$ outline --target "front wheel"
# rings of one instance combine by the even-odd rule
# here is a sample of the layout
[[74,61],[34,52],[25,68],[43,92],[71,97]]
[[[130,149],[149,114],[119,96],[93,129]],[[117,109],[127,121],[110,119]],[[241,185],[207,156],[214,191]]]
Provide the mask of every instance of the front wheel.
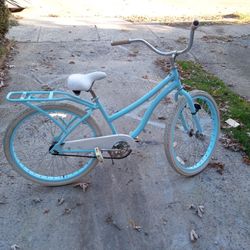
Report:
[[169,119],[165,129],[164,142],[166,156],[172,167],[178,172],[186,176],[192,176],[197,174],[204,170],[208,163],[214,151],[219,136],[220,124],[219,112],[216,104],[213,98],[207,93],[203,91],[195,90],[188,93],[190,94],[197,109],[197,114],[202,130],[202,134],[198,133],[189,107],[185,98],[181,97],[178,102],[176,110]]
[[[50,151],[51,146],[58,140],[63,133],[62,128],[57,125],[45,115],[33,109],[27,109],[22,113],[11,123],[7,129],[4,140],[4,150],[7,159],[14,169],[26,178],[38,183],[48,186],[58,186],[72,183],[76,181],[91,170],[97,163],[96,158],[87,158],[52,155]],[[44,104],[39,107],[47,113],[65,128],[69,127],[79,120],[80,118],[84,116],[85,112],[74,106],[67,104]],[[101,136],[100,130],[93,118],[89,117],[78,125],[65,139],[72,140]]]

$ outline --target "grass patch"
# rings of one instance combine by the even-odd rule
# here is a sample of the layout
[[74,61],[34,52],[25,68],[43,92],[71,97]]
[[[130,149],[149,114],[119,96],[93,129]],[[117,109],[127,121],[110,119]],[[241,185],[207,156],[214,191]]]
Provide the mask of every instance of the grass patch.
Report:
[[5,34],[8,32],[9,24],[9,17],[10,13],[8,9],[5,5],[4,1],[0,1],[0,39],[3,39]]
[[[123,17],[124,20],[135,23],[157,23],[165,25],[183,26],[190,25],[190,24],[194,19],[194,17],[192,16],[173,17],[169,16],[157,16],[153,17],[147,16],[142,16],[135,15],[131,16]],[[250,22],[250,14],[240,13],[232,13],[230,14],[224,15],[202,16],[197,16],[196,19],[199,20],[202,25],[206,25],[225,24],[249,24]]]
[[[215,99],[220,111],[221,117],[221,125],[224,132],[231,138],[235,140],[241,144],[241,148],[247,155],[250,159],[250,104],[248,101],[234,93],[224,82],[217,77],[205,71],[201,65],[193,62],[187,61],[177,61],[178,64],[183,83],[188,86],[194,89],[198,89],[203,90],[211,94]],[[235,120],[241,125],[236,128],[228,127],[225,122],[229,117]],[[155,62],[165,71],[169,70],[163,60],[159,59]]]

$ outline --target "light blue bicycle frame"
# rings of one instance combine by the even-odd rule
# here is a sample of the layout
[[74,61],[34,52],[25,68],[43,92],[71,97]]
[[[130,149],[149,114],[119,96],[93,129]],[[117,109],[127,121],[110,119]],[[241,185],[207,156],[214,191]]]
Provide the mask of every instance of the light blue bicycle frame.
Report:
[[[54,145],[53,149],[60,151],[60,153],[93,152],[93,149],[87,150],[62,150],[60,145],[64,142],[66,138],[78,125],[91,116],[94,110],[99,109],[114,135],[118,133],[112,122],[116,120],[135,109],[147,101],[156,94],[160,92],[152,101],[144,114],[142,119],[137,127],[130,134],[131,138],[136,138],[146,126],[154,110],[163,98],[176,89],[177,91],[175,96],[177,101],[178,95],[184,96],[186,99],[194,119],[198,132],[202,133],[202,131],[193,101],[190,95],[183,87],[179,79],[178,69],[173,68],[168,76],[160,82],[151,90],[135,102],[113,114],[109,115],[97,96],[92,102],[90,102],[62,91],[39,91],[17,92],[10,92],[7,96],[7,100],[14,102],[21,102],[45,115],[61,128],[62,132],[58,137],[59,141]],[[34,102],[62,101],[67,100],[82,104],[87,107],[87,111],[85,115],[78,120],[75,124],[73,124],[76,118],[72,120],[65,126],[52,117],[50,114],[38,106],[31,103]],[[184,129],[188,132],[189,129],[184,117],[181,117]],[[44,94],[47,97],[39,97]],[[17,98],[14,96],[20,96]]]

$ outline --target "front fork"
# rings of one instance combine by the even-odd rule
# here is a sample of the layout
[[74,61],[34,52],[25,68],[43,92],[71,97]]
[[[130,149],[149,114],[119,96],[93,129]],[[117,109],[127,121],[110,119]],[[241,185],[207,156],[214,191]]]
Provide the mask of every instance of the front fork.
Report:
[[[203,132],[200,122],[197,112],[199,109],[195,104],[191,96],[186,90],[182,89],[176,93],[175,97],[176,101],[178,99],[178,95],[184,96],[186,99],[192,115],[193,120],[197,129],[197,132],[200,134],[204,133]],[[186,131],[190,133],[190,129],[182,113],[180,118],[182,122],[183,126],[185,130]]]

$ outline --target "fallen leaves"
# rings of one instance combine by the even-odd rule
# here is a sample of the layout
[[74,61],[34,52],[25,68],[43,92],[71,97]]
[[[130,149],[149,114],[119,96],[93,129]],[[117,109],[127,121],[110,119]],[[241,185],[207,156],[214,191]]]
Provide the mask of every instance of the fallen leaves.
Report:
[[86,192],[90,185],[90,183],[89,182],[85,183],[80,183],[82,182],[78,183],[77,183],[73,186],[74,188],[79,187],[84,191],[82,192]]
[[41,86],[41,89],[46,91],[50,91],[55,89],[53,88],[47,84],[45,84]]
[[221,175],[223,175],[224,167],[225,165],[223,163],[219,162],[210,162],[208,165],[208,167],[215,168],[216,169],[216,173],[217,172]]
[[199,217],[202,218],[205,211],[204,212],[205,208],[204,205],[199,205],[197,206],[193,204],[192,203],[189,207],[189,209],[195,210],[195,214]]
[[6,86],[4,82],[5,78],[5,72],[4,71],[0,71],[0,89]]
[[2,81],[0,81],[0,89],[5,86],[4,82]]
[[197,241],[199,237],[197,233],[196,233],[194,229],[193,228],[190,232],[190,238],[191,242],[193,242]]
[[136,224],[134,220],[129,220],[129,224],[131,225],[133,229],[139,232],[142,230],[142,227],[137,224]]
[[138,55],[139,51],[137,50],[131,52],[127,55],[131,57],[136,57]]
[[70,208],[65,208],[63,214],[63,215],[70,214],[72,211],[72,209]]
[[158,58],[155,60],[155,64],[161,68],[164,72],[169,73],[170,71],[171,65],[169,60],[164,58]]
[[41,202],[42,200],[42,199],[38,197],[36,198],[35,198],[31,201],[34,201],[32,202],[36,204]]
[[183,36],[179,37],[176,41],[178,43],[183,44],[187,44],[188,40],[186,37],[181,37]]
[[46,214],[48,214],[50,210],[46,208],[47,209],[44,209],[43,213]]
[[15,68],[15,65],[11,65],[7,64],[5,65],[10,69]]
[[201,218],[203,216],[204,210],[204,206],[200,205],[199,207],[198,205],[197,211],[197,215]]
[[58,206],[62,205],[64,202],[65,201],[63,197],[59,198],[58,199]]
[[210,35],[206,35],[201,38],[203,41],[210,42],[210,41],[215,42],[219,41],[226,42],[231,42],[233,41],[233,37],[231,35],[225,36],[226,35],[222,36]]
[[12,244],[14,245],[11,245],[11,249],[14,250],[20,249],[20,246],[16,244]]
[[243,149],[242,145],[241,145],[235,140],[231,138],[226,135],[223,135],[219,140],[225,148],[229,149],[230,150],[235,152],[242,151]]
[[243,156],[243,162],[248,165],[250,165],[250,160],[248,156]]
[[65,208],[63,214],[61,215],[66,215],[71,213],[74,209],[82,205],[82,203],[76,203],[73,207],[69,208]]
[[[157,58],[154,63],[161,68],[164,72],[169,73],[171,69],[171,64],[169,60],[170,59],[162,58]],[[184,70],[180,64],[178,64],[178,68],[180,75],[181,79],[190,79],[191,76],[192,75],[190,74],[194,72],[190,69],[186,69]],[[190,86],[186,85],[185,84],[185,89],[190,90],[187,88],[191,88]]]

